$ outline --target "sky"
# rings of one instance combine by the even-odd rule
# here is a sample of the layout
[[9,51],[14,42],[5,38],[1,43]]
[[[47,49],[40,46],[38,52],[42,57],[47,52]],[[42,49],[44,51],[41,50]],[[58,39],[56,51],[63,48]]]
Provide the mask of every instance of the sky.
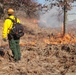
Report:
[[72,3],[72,5],[73,6],[71,10],[69,11],[68,12],[68,19],[71,21],[75,19],[76,19],[76,2]]
[[[73,6],[71,10],[69,11],[68,12],[68,18],[67,16],[68,20],[68,21],[72,21],[72,20],[76,19],[76,2],[75,2],[71,4],[73,5],[71,6]],[[45,4],[45,0],[37,0],[38,3]]]
[[44,4],[45,2],[45,0],[37,0],[38,3]]

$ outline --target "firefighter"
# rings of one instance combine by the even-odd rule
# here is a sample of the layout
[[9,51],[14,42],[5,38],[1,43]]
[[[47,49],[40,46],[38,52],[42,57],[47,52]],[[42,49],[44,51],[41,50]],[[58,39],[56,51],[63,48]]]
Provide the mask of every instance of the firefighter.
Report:
[[[17,61],[21,59],[20,45],[19,44],[20,38],[13,37],[10,35],[10,31],[13,25],[13,22],[9,19],[8,18],[12,18],[11,19],[15,20],[14,11],[12,8],[10,8],[7,10],[8,16],[9,17],[5,20],[4,23],[2,33],[3,42],[4,40],[6,42],[8,39],[9,46],[11,50],[13,55],[14,61]],[[21,23],[20,22],[20,21],[17,17],[17,22]]]

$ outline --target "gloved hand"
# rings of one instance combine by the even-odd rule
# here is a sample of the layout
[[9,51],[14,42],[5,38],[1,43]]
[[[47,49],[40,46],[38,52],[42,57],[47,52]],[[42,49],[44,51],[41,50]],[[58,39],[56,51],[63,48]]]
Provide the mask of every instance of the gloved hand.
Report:
[[6,42],[7,41],[6,38],[3,38],[3,41]]

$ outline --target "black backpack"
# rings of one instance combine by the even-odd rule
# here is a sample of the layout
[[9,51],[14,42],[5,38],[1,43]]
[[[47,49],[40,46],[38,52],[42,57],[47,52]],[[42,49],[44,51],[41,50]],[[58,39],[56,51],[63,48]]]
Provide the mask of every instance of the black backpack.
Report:
[[10,35],[14,36],[18,38],[22,37],[24,34],[24,28],[22,24],[21,23],[17,23],[17,18],[14,19],[16,20],[14,20],[10,18],[7,19],[9,19],[13,22],[13,26],[11,30],[10,31]]

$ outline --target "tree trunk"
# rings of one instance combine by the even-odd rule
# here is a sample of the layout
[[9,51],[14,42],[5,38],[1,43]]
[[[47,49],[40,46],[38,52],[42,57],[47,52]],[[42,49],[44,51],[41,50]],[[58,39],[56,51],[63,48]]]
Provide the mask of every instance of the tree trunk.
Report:
[[[64,16],[63,27],[63,37],[65,35],[66,29],[66,22],[67,14],[66,7],[66,3],[64,6]],[[65,0],[63,1],[66,2]]]

